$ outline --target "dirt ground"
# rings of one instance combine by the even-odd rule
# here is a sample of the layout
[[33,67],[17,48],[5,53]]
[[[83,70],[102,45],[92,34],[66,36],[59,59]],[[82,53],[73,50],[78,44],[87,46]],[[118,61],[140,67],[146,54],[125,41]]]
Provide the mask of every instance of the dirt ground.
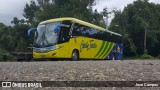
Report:
[[[0,62],[0,81],[156,81],[160,81],[160,60],[133,60],[115,61],[111,61],[95,60],[97,61],[89,60],[85,60],[81,61],[45,61],[25,62]],[[35,90],[58,90],[108,90],[145,90],[160,90],[160,88],[158,87],[52,87],[48,87],[46,88],[0,88],[3,90],[15,90],[19,89],[28,90],[28,89]]]

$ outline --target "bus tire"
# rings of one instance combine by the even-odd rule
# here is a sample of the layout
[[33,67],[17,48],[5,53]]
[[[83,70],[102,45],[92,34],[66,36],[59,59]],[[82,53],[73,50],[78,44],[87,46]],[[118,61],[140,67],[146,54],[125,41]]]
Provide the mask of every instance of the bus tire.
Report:
[[72,61],[78,61],[79,57],[79,55],[78,50],[73,50],[71,58]]

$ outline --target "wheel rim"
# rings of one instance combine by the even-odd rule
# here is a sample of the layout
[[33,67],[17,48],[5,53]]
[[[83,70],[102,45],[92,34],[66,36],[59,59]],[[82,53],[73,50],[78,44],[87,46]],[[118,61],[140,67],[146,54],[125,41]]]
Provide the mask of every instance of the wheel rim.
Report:
[[78,60],[78,56],[76,52],[73,52],[72,56],[72,60],[75,60],[73,61]]

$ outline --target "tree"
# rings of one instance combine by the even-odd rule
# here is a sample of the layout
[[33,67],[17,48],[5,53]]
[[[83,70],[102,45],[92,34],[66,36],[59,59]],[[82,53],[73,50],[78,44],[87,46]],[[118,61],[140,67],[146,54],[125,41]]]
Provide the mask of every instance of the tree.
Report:
[[32,0],[31,0],[30,5],[28,4],[25,5],[24,10],[23,16],[27,19],[27,22],[34,26],[36,26],[38,21],[37,21],[36,17],[36,13],[40,10],[40,7],[36,5],[36,2]]
[[11,20],[11,23],[16,25],[17,23],[18,25],[19,21],[17,17],[15,17],[14,17],[12,22]]
[[[156,33],[151,33],[154,32],[158,32],[156,31],[160,29],[160,22],[159,24],[160,16],[160,6],[159,4],[151,3],[147,0],[136,0],[138,1],[134,1],[133,4],[131,4],[127,5],[121,13],[120,11],[115,14],[115,18],[112,20],[110,28],[111,30],[116,31],[124,35],[123,36],[127,35],[127,38],[130,38],[131,41],[133,41],[133,46],[135,46],[137,48],[136,51],[138,55],[140,55],[144,53],[144,51],[148,51],[148,54],[155,56],[157,56],[160,51],[156,49],[160,47],[157,47],[157,45],[160,45],[159,42],[160,41],[158,37],[159,35]],[[127,39],[124,39],[124,51],[127,56],[135,55],[133,51],[130,47],[132,47],[132,46]],[[117,25],[120,27],[115,27],[115,25]]]
[[12,31],[11,33],[12,29],[12,27],[8,26],[6,26],[2,23],[0,23],[0,40],[1,44],[0,42],[0,48],[2,48],[8,51],[12,50],[10,51],[14,50],[15,46],[15,38],[11,35]]
[[[90,22],[97,25],[104,26],[103,21],[103,15],[102,13],[98,13],[97,10],[93,11],[92,8],[93,5],[95,5],[95,0],[37,0],[37,4],[36,5],[35,1],[31,1],[31,3],[26,5],[24,9],[24,16],[29,22],[33,26],[37,26],[32,24],[37,23],[39,23],[38,22],[54,18],[65,17],[72,17],[80,19],[86,21]],[[35,18],[36,20],[36,21],[34,20]]]

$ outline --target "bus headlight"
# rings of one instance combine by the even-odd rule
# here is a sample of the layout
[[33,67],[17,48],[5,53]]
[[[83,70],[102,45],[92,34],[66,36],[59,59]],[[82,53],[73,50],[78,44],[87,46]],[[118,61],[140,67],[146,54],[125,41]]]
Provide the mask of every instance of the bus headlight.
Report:
[[58,46],[56,45],[54,46],[53,46],[52,50],[56,50],[62,48],[62,46]]
[[48,47],[40,48],[34,48],[33,50],[34,52],[43,53],[48,52],[54,50],[58,50],[56,49],[62,48],[62,46],[58,46],[57,45]]

